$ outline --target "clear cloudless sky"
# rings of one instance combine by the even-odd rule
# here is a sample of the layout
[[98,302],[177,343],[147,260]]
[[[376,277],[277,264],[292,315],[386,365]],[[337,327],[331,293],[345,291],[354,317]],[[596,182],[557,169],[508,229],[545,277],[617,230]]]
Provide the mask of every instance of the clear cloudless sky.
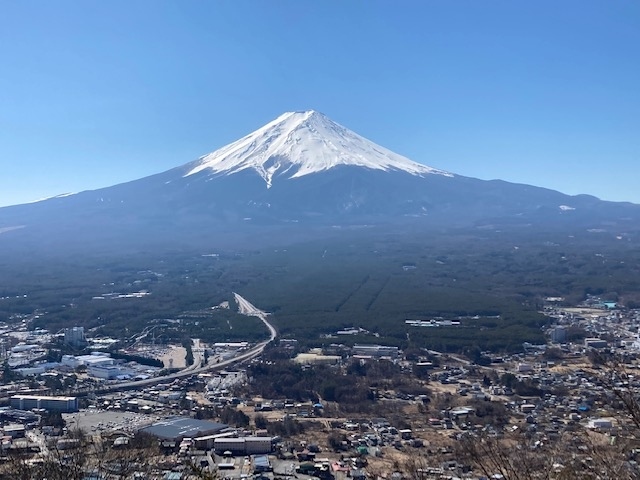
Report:
[[467,176],[534,184],[572,194],[589,193],[608,200],[640,201],[640,3],[636,0],[538,0],[534,1],[422,0],[224,0],[120,0],[98,1],[0,0],[0,205],[20,203],[62,193],[97,188],[128,181],[184,164],[243,136],[286,111],[315,109],[375,142],[419,162]]

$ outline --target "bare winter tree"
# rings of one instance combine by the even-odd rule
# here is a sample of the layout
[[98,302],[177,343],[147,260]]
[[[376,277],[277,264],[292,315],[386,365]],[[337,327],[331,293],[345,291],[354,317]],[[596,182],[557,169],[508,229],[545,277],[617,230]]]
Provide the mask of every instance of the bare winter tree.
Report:
[[9,479],[27,480],[40,478],[50,480],[82,480],[90,473],[92,477],[106,480],[129,479],[134,472],[150,472],[153,467],[152,457],[158,453],[155,441],[150,442],[142,436],[133,437],[128,445],[122,448],[113,448],[113,440],[96,438],[89,439],[82,435],[77,435],[71,441],[61,444],[50,445],[40,456],[30,456],[16,452],[8,455],[7,461],[0,464],[0,480]]

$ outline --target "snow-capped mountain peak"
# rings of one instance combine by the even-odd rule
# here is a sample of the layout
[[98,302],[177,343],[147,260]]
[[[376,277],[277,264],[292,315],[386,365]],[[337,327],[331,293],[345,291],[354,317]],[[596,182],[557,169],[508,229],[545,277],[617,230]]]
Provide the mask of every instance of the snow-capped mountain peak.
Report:
[[413,175],[422,176],[428,174],[452,176],[452,174],[417,163],[378,145],[333,121],[321,113],[311,110],[299,112],[287,112],[245,137],[205,156],[194,162],[185,177],[201,172],[228,175],[252,168],[265,180],[267,187],[271,187],[274,177],[282,175],[286,178],[296,178],[318,172],[325,171],[340,165],[347,165],[376,170],[393,171],[403,171]]

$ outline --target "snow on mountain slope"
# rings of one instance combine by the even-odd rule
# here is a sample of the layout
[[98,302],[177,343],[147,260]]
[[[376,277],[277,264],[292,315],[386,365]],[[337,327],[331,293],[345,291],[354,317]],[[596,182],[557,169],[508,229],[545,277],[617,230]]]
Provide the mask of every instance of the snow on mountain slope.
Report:
[[338,124],[319,112],[307,111],[303,112],[288,112],[250,134],[218,150],[200,158],[184,177],[207,171],[213,174],[232,174],[249,169],[255,170],[270,188],[275,176],[288,174],[286,178],[296,178],[318,172],[325,171],[340,165],[348,165],[383,171],[398,170],[419,176],[430,174],[453,176],[452,174],[417,163],[382,147]]

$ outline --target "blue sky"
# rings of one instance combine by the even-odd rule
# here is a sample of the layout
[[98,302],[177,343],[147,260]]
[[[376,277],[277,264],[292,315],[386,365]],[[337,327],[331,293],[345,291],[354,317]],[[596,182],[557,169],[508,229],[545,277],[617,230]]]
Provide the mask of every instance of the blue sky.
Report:
[[0,1],[0,205],[20,203],[61,193],[96,188],[135,179],[181,165],[243,136],[286,111],[315,109],[370,139],[416,161],[464,175],[487,179],[499,178],[556,189],[571,194],[588,193],[610,200],[640,201],[640,4],[636,1],[408,1],[345,0],[167,1]]

